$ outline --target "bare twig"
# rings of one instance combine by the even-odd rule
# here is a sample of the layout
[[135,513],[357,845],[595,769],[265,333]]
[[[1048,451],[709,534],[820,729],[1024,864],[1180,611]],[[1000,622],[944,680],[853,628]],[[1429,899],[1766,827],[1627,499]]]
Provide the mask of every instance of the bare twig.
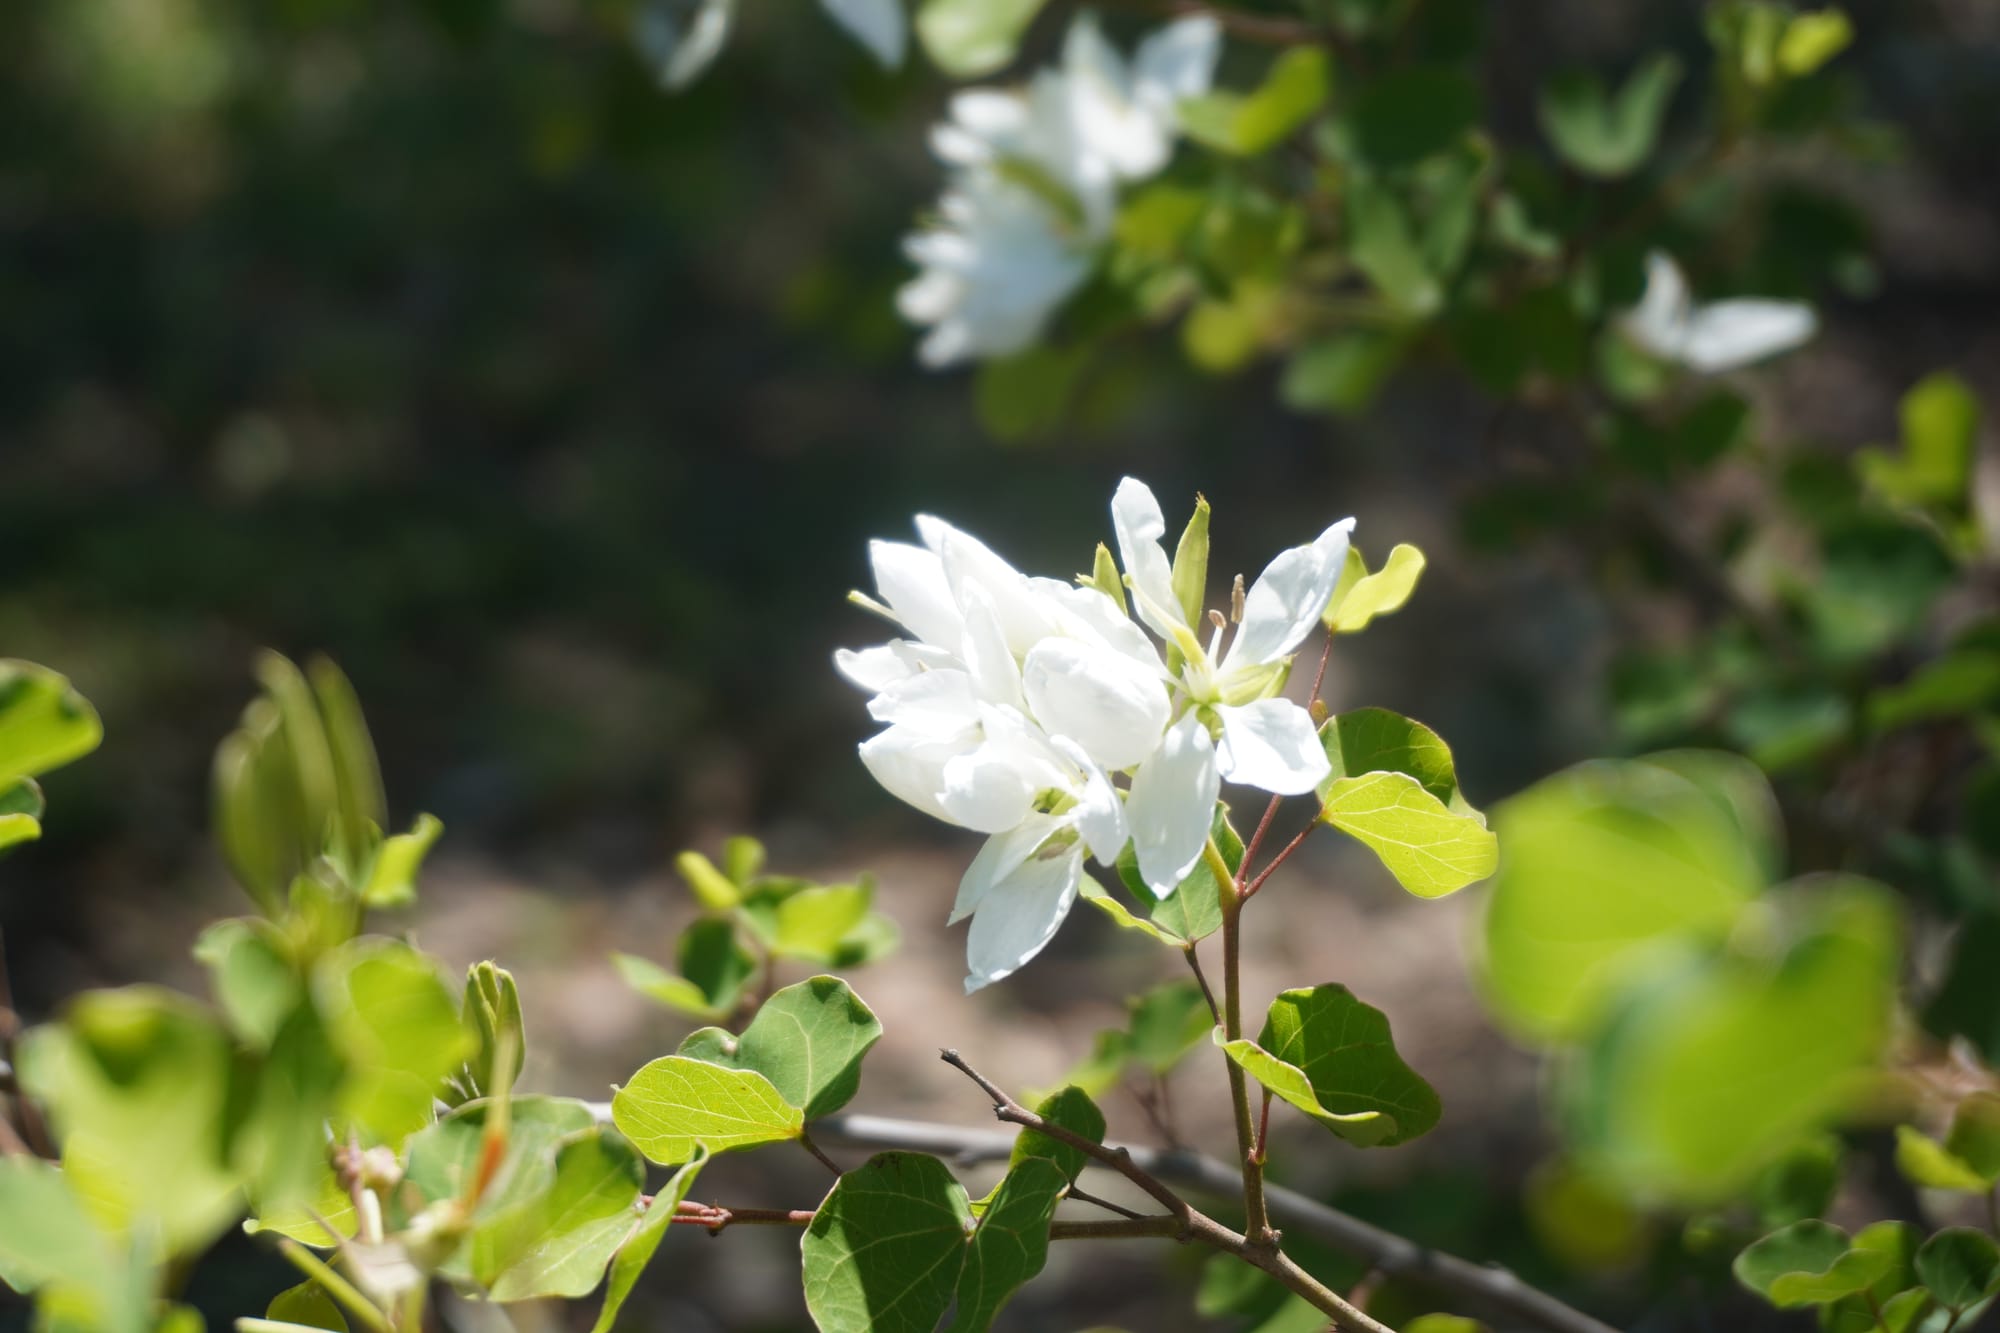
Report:
[[823,1152],[812,1139],[807,1131],[802,1128],[798,1135],[798,1141],[806,1151],[829,1170],[834,1176],[839,1177],[842,1173],[842,1168]]
[[1221,1023],[1221,1011],[1215,996],[1209,984],[1199,960],[1196,941],[1191,940],[1182,945],[1183,953],[1199,985],[1200,989],[1210,1011],[1213,1023]]
[[1128,1219],[1134,1219],[1143,1216],[1137,1212],[1111,1201],[1086,1192],[1072,1184],[1065,1197],[1080,1202],[1090,1204]]

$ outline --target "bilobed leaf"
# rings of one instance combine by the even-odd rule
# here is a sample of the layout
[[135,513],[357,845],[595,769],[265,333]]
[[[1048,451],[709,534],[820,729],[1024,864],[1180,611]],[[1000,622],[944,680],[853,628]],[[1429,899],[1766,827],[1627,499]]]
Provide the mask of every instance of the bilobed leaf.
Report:
[[1272,1092],[1360,1146],[1391,1146],[1418,1137],[1434,1126],[1441,1112],[1437,1094],[1396,1053],[1386,1017],[1338,984],[1283,991],[1272,1004],[1257,1041],[1223,1042],[1217,1029],[1217,1043]]
[[21,778],[33,777],[76,760],[95,749],[102,740],[102,725],[95,710],[61,675],[33,663],[12,659],[0,659],[0,789]]
[[1668,103],[1683,74],[1679,61],[1669,53],[1655,56],[1634,72],[1619,92],[1611,96],[1594,76],[1575,72],[1554,77],[1543,89],[1538,103],[1541,125],[1556,149],[1570,164],[1586,174],[1606,178],[1625,176],[1642,165],[1653,152]]
[[1856,465],[1865,483],[1884,497],[1904,504],[1955,509],[1964,505],[1975,461],[1981,412],[1978,401],[1961,379],[1948,372],[1937,372],[1916,384],[1901,400],[1901,450],[1895,453],[1879,448],[1864,449],[1856,455]]
[[[1762,848],[1735,813],[1738,807],[1716,799],[1705,785],[1659,763],[1594,763],[1578,766],[1546,780],[1498,807],[1493,821],[1505,852],[1486,904],[1482,980],[1491,1005],[1511,1027],[1529,1037],[1557,1041],[1592,1030],[1618,988],[1632,981],[1635,960],[1666,941],[1716,941],[1726,936],[1767,881]],[[1751,769],[1748,777],[1769,801],[1768,784]]]
[[640,1069],[612,1098],[613,1123],[653,1161],[672,1166],[690,1160],[698,1144],[713,1153],[796,1138],[804,1125],[800,1108],[788,1104],[766,1077],[751,1070],[731,1069],[683,1056],[657,1058]]
[[779,956],[830,965],[845,938],[865,918],[873,898],[873,884],[865,881],[854,884],[808,887],[790,895],[777,904],[770,946]]
[[1423,897],[1440,897],[1492,874],[1498,859],[1497,840],[1478,817],[1451,810],[1416,779],[1404,773],[1378,772],[1355,778],[1337,779],[1328,786],[1321,818],[1370,847],[1406,890]]
[[1825,1304],[1865,1290],[1887,1273],[1894,1259],[1886,1251],[1855,1248],[1843,1229],[1809,1218],[1775,1232],[1746,1248],[1734,1261],[1733,1269],[1740,1282],[1781,1308]]
[[1894,1016],[1902,937],[1893,894],[1866,881],[1838,878],[1784,896],[1786,945],[1742,954],[1716,953],[1690,944],[1661,952],[1629,978],[1594,1039],[1569,1068],[1568,1106],[1573,1134],[1604,1168],[1631,1188],[1696,1202],[1726,1198],[1787,1146],[1816,1133],[1848,1107],[1856,1080],[1880,1059]]
[[94,1219],[109,1231],[154,1227],[169,1253],[194,1253],[213,1239],[237,1210],[240,1179],[226,1158],[225,1125],[234,1059],[232,1046],[219,1021],[186,997],[146,986],[87,992],[73,1001],[61,1022],[32,1029],[19,1046],[17,1074],[24,1089],[42,1102],[62,1146],[65,1182]]
[[644,1164],[632,1145],[616,1135],[594,1127],[564,1141],[556,1152],[552,1182],[547,1190],[475,1227],[469,1242],[473,1273],[496,1302],[546,1297],[576,1298],[596,1288],[611,1256],[640,1223],[637,1203],[645,1182]]
[[1323,800],[1337,781],[1378,772],[1402,773],[1415,779],[1427,792],[1458,814],[1474,814],[1460,792],[1450,748],[1427,726],[1386,709],[1362,708],[1339,714],[1321,726],[1319,735],[1332,769],[1328,778],[1319,785]]
[[824,1117],[847,1103],[858,1088],[861,1060],[883,1033],[879,1020],[843,980],[821,975],[779,990],[763,1003],[748,1028],[737,1038],[734,1054],[726,1059],[731,1066],[761,1073],[787,1103],[802,1110],[807,1121]]
[[1949,1227],[1934,1234],[1918,1249],[1914,1262],[1917,1278],[1940,1304],[1952,1310],[1964,1310],[2000,1292],[2000,1246],[1987,1233],[1967,1227]]
[[[1106,1130],[1106,1119],[1085,1089],[1068,1085],[1046,1097],[1034,1109],[1041,1118],[1095,1143],[1101,1143]],[[1068,1182],[1073,1184],[1087,1160],[1082,1151],[1031,1128],[1024,1128],[1017,1137],[1009,1159],[1010,1171],[1032,1157],[1046,1158],[1061,1168]]]
[[939,69],[953,78],[964,79],[991,73],[1012,61],[1023,33],[1045,0],[923,0],[916,17],[916,29],[921,43]]
[[315,974],[314,987],[335,1042],[353,1070],[341,1095],[340,1112],[378,1141],[392,1146],[431,1121],[433,1101],[441,1095],[446,1081],[474,1051],[476,1040],[462,1020],[455,997],[430,959],[398,941],[359,939],[324,959]]
[[1049,1232],[1055,1209],[1071,1180],[1060,1165],[1046,1158],[1031,1157],[1011,1167],[984,1209],[966,1253],[957,1284],[955,1315],[946,1333],[985,1333],[1002,1306],[1018,1289],[1040,1272],[1046,1261]]
[[676,1171],[654,1195],[638,1225],[618,1248],[611,1261],[606,1283],[604,1303],[591,1333],[610,1333],[626,1300],[671,1227],[673,1217],[707,1160],[707,1152],[698,1147],[693,1157]]
[[1277,147],[1304,125],[1324,103],[1331,90],[1331,65],[1325,52],[1313,47],[1294,47],[1283,52],[1274,60],[1262,83],[1248,94],[1217,90],[1188,100],[1180,107],[1181,128],[1190,138],[1223,152],[1252,157]]
[[[479,1203],[475,1218],[490,1218],[546,1194],[554,1182],[556,1153],[563,1142],[592,1129],[596,1121],[588,1105],[576,1099],[541,1096],[509,1098],[505,1155]],[[488,1123],[497,1103],[483,1099],[460,1106],[408,1140],[404,1178],[408,1188],[425,1203],[467,1198],[480,1167]],[[456,1276],[469,1276],[469,1270],[462,1265],[446,1272]]]
[[801,1243],[806,1306],[822,1333],[931,1333],[953,1299],[974,1221],[965,1192],[938,1159],[911,1153],[891,1152],[878,1155],[842,1177],[816,1211]]
[[1425,556],[1416,546],[1405,543],[1393,547],[1381,569],[1372,573],[1366,573],[1350,583],[1345,577],[1322,617],[1324,624],[1334,633],[1354,633],[1366,628],[1375,617],[1392,613],[1402,607],[1413,592],[1426,564]]

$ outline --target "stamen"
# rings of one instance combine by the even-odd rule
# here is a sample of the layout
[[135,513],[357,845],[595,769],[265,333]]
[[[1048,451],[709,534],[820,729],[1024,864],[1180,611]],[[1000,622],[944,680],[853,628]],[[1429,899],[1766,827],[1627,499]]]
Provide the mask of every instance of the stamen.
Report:
[[1240,573],[1235,576],[1232,590],[1230,620],[1239,624],[1243,621],[1246,597],[1244,576]]

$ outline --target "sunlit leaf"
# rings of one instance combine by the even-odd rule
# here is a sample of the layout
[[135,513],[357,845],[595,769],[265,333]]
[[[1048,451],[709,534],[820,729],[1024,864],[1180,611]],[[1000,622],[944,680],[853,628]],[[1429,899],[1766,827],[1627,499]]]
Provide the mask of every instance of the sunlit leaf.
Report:
[[1817,1220],[1804,1220],[1771,1234],[1747,1247],[1733,1263],[1737,1279],[1781,1308],[1825,1304],[1866,1289],[1889,1271],[1893,1258],[1885,1251],[1855,1248],[1844,1230]]
[[1437,1123],[1441,1108],[1435,1091],[1402,1061],[1394,1047],[1387,1018],[1337,984],[1283,991],[1272,1004],[1258,1039],[1227,1042],[1216,1028],[1216,1043],[1273,1093],[1359,1146],[1393,1146],[1424,1134]]
[[719,1046],[704,1051],[702,1057],[731,1068],[755,1071],[767,1079],[785,1101],[802,1112],[808,1121],[826,1116],[844,1105],[858,1090],[861,1060],[883,1033],[879,1020],[846,983],[827,975],[783,988],[762,1003],[748,1028],[725,1049]]
[[607,1261],[639,1224],[638,1200],[645,1183],[645,1165],[630,1143],[608,1132],[592,1128],[563,1142],[555,1154],[552,1182],[547,1189],[475,1227],[469,1245],[473,1274],[497,1302],[545,1297],[579,1297],[593,1290],[602,1279]]
[[1404,773],[1377,772],[1358,777],[1335,779],[1326,789],[1321,818],[1371,848],[1404,888],[1421,897],[1440,897],[1492,874],[1498,860],[1497,839],[1478,817],[1449,809],[1417,779]]
[[1964,1310],[2000,1292],[2000,1247],[1987,1233],[1967,1227],[1948,1227],[1932,1235],[1917,1252],[1914,1263],[1918,1278],[1940,1304],[1951,1310]]
[[767,1077],[750,1070],[731,1069],[683,1056],[657,1058],[640,1069],[612,1098],[613,1122],[650,1160],[671,1166],[689,1161],[698,1145],[713,1153],[796,1138],[804,1125],[800,1108],[788,1104]]
[[610,1333],[625,1302],[671,1227],[677,1207],[685,1198],[707,1160],[706,1150],[697,1148],[692,1158],[677,1170],[654,1195],[639,1224],[619,1247],[612,1259],[606,1284],[604,1302],[591,1333]]
[[[1396,612],[1406,603],[1426,565],[1425,557],[1419,549],[1409,544],[1398,544],[1390,552],[1381,569],[1362,575],[1351,582],[1345,579],[1326,609],[1322,620],[1330,630],[1340,633],[1354,633],[1366,628],[1375,617]],[[1350,546],[1350,564],[1360,558]]]
[[956,79],[973,78],[996,70],[1012,61],[1023,33],[1045,0],[923,0],[916,15],[916,29],[920,40],[933,62],[946,74]]
[[102,725],[95,710],[61,675],[32,663],[11,659],[0,659],[0,788],[10,787],[17,779],[33,777],[73,761],[93,751],[102,740]]
[[456,997],[430,959],[400,942],[363,938],[325,959],[314,976],[314,990],[335,1041],[353,1072],[342,1092],[340,1112],[380,1142],[394,1145],[432,1120],[433,1102],[444,1092],[447,1080],[474,1050],[476,1039],[461,1019]]

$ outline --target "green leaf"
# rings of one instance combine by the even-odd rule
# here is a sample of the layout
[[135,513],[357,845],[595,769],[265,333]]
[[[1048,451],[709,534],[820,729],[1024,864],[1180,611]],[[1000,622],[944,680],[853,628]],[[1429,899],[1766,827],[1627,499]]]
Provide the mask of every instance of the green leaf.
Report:
[[591,1333],[610,1333],[625,1302],[670,1229],[678,1205],[683,1201],[707,1160],[706,1150],[697,1148],[694,1156],[676,1171],[654,1195],[638,1226],[620,1246],[611,1261],[603,1306]]
[[[1141,932],[1164,944],[1180,947],[1186,943],[1181,937],[1153,922],[1137,916],[1118,899],[1108,892],[1089,875],[1084,875],[1079,883],[1079,895],[1081,899],[1100,910],[1121,928]],[[1136,876],[1136,858],[1133,858],[1133,872]],[[1145,892],[1142,885],[1136,892]],[[1126,854],[1121,852],[1121,863]]]
[[1560,154],[1573,166],[1588,175],[1612,179],[1627,175],[1643,164],[1653,152],[1667,106],[1683,72],[1678,59],[1662,52],[1638,67],[1614,98],[1594,76],[1575,72],[1554,77],[1543,89],[1538,104],[1541,126]]
[[378,848],[361,889],[362,902],[371,907],[407,906],[416,900],[416,877],[427,855],[443,831],[442,823],[429,814],[420,814],[410,832],[389,837]]
[[33,663],[12,659],[0,659],[0,788],[11,786],[17,779],[34,777],[75,760],[95,750],[102,740],[102,725],[95,710],[61,675]]
[[1752,1195],[1762,1226],[1776,1228],[1801,1220],[1822,1216],[1831,1207],[1841,1179],[1844,1150],[1839,1137],[1829,1134],[1801,1142],[1764,1169],[1752,1187]]
[[639,1224],[638,1201],[645,1183],[645,1166],[632,1145],[615,1135],[593,1128],[564,1141],[555,1154],[553,1180],[547,1190],[475,1226],[469,1242],[473,1274],[494,1301],[504,1302],[547,1297],[576,1298],[596,1288],[610,1258]]
[[1044,1267],[1053,1213],[1072,1180],[1059,1164],[1044,1158],[1029,1158],[1010,1168],[982,1213],[965,1255],[956,1290],[956,1313],[946,1333],[985,1333],[1004,1304]]
[[[357,697],[349,680],[331,660],[319,656],[309,662],[306,674],[326,740],[333,781],[334,806],[352,853],[357,855],[387,819],[387,807],[377,755]],[[423,843],[425,849],[436,835],[434,830]],[[413,876],[414,862],[408,868]]]
[[88,1289],[103,1283],[113,1266],[103,1235],[58,1168],[28,1154],[0,1156],[0,1282],[26,1295],[47,1284],[66,1284]]
[[516,983],[511,973],[488,960],[469,967],[462,1008],[477,1040],[477,1047],[467,1062],[471,1097],[491,1096],[514,1085],[522,1068],[526,1044],[525,1024]]
[[1895,1160],[1899,1172],[1913,1184],[1926,1188],[1984,1194],[1994,1183],[1947,1149],[1945,1145],[1909,1125],[1896,1126]]
[[18,1074],[23,1088],[43,1102],[62,1148],[66,1183],[100,1226],[117,1233],[154,1226],[167,1250],[175,1255],[196,1253],[219,1233],[239,1208],[239,1179],[227,1160],[225,1127],[235,1054],[219,1023],[192,1001],[162,989],[134,987],[86,992],[73,1001],[62,1022],[30,1030],[18,1050]]
[[[1339,633],[1353,633],[1365,629],[1375,617],[1396,612],[1407,602],[1426,566],[1426,558],[1418,548],[1409,544],[1398,544],[1392,549],[1380,570],[1365,574],[1350,583],[1344,578],[1321,619],[1329,630]],[[1350,546],[1350,555],[1359,560]]]
[[1643,1259],[1654,1243],[1654,1229],[1642,1206],[1622,1190],[1573,1158],[1561,1157],[1542,1162],[1532,1173],[1522,1194],[1526,1217],[1539,1244],[1568,1268],[1589,1272],[1629,1270]]
[[1180,107],[1181,128],[1189,137],[1223,152],[1251,157],[1269,151],[1286,141],[1320,109],[1331,92],[1332,74],[1328,54],[1315,47],[1293,47],[1277,56],[1259,87],[1246,94],[1218,90],[1189,100]]
[[1697,1203],[1732,1195],[1764,1165],[1847,1110],[1859,1079],[1880,1059],[1895,1014],[1901,933],[1893,894],[1864,880],[1832,880],[1786,894],[1761,946],[1751,952],[1711,954],[1685,945],[1635,967],[1601,1031],[1570,1069],[1566,1100],[1573,1134],[1581,1146],[1628,1188]]
[[1866,700],[1866,717],[1871,732],[1879,734],[1913,724],[1973,713],[2000,698],[2000,650],[1959,650],[1925,664],[1903,684],[1873,690]]
[[1893,1260],[1887,1252],[1853,1248],[1845,1230],[1810,1218],[1775,1232],[1746,1248],[1732,1264],[1738,1280],[1780,1308],[1826,1304],[1865,1290],[1888,1272]]
[[911,1153],[891,1152],[878,1155],[842,1176],[817,1210],[802,1240],[803,1278],[807,1307],[821,1333],[931,1333],[953,1300],[973,1224],[967,1195],[938,1159]]
[[744,986],[755,972],[756,959],[742,943],[733,922],[712,918],[700,918],[690,924],[681,936],[678,945],[678,960],[682,975],[696,986],[710,1011],[721,1016],[733,1011],[742,997]]
[[1415,778],[1403,773],[1377,772],[1358,777],[1335,779],[1327,788],[1320,818],[1371,848],[1406,890],[1425,898],[1444,896],[1492,874],[1499,858],[1496,837],[1477,816],[1452,811]]
[[1473,1319],[1449,1314],[1429,1313],[1403,1324],[1402,1333],[1489,1333],[1487,1326]]
[[309,1281],[283,1291],[271,1301],[265,1313],[265,1319],[313,1329],[331,1330],[335,1333],[348,1333],[349,1326],[340,1308],[317,1283]]
[[1399,312],[1415,319],[1434,314],[1444,303],[1444,290],[1430,270],[1405,207],[1383,183],[1358,175],[1347,184],[1346,215],[1352,261]]
[[2000,1246],[1987,1233],[1966,1227],[1949,1227],[1934,1234],[1918,1249],[1914,1262],[1917,1277],[1939,1303],[1953,1311],[1964,1310],[2000,1292]]
[[822,1118],[846,1104],[858,1089],[861,1060],[884,1032],[878,1018],[844,982],[829,976],[820,976],[779,990],[761,1005],[748,1028],[736,1039],[733,1054],[704,1056],[728,1067],[754,1071],[764,1076],[788,1104],[801,1110],[806,1121]]
[[45,803],[40,786],[30,778],[18,778],[10,784],[0,780],[0,849],[39,838],[41,831],[40,820],[45,811]]
[[1979,402],[1962,380],[1949,372],[1937,372],[1916,384],[1901,400],[1901,450],[1897,454],[1875,447],[1858,452],[1855,462],[1866,485],[1885,497],[1899,503],[1959,510],[1965,505],[1976,457],[1981,412]]
[[1952,1154],[1991,1184],[2000,1180],[2000,1094],[1973,1093],[1962,1101],[1955,1112],[1945,1145]]
[[649,960],[630,954],[612,953],[611,961],[623,980],[634,990],[664,1005],[697,1018],[713,1021],[727,1016],[711,1005],[700,987]]
[[740,886],[717,869],[707,857],[696,851],[683,851],[676,859],[676,869],[706,911],[714,913],[727,913],[736,907],[741,898]]
[[234,1127],[229,1154],[250,1198],[261,1208],[284,1209],[311,1203],[316,1197],[326,1156],[327,1122],[349,1072],[316,1009],[302,1002],[280,1023],[260,1061],[240,1063],[235,1094],[243,1108]]
[[258,919],[237,918],[214,922],[197,939],[192,955],[209,969],[212,991],[234,1030],[255,1048],[268,1047],[283,1022],[293,1013],[304,993],[304,984],[286,953],[284,937],[272,923]]
[[1216,1028],[1216,1043],[1273,1093],[1359,1146],[1393,1146],[1420,1136],[1436,1125],[1441,1110],[1437,1095],[1396,1053],[1386,1017],[1338,984],[1283,991],[1272,1004],[1258,1041],[1224,1041]]
[[[557,1152],[563,1143],[593,1130],[596,1122],[588,1104],[575,1099],[544,1096],[523,1096],[508,1099],[506,1152],[474,1215],[481,1221],[524,1205],[547,1194],[555,1182]],[[462,1105],[408,1140],[404,1183],[428,1204],[467,1198],[481,1165],[488,1122],[498,1103],[484,1099]],[[469,1276],[469,1269],[459,1268],[454,1275]]]
[[[1084,1089],[1076,1086],[1067,1086],[1042,1099],[1035,1108],[1037,1114],[1045,1120],[1093,1142],[1101,1144],[1107,1127],[1104,1115]],[[1082,1151],[1033,1129],[1023,1129],[1016,1139],[1009,1161],[1009,1171],[1031,1158],[1045,1158],[1060,1167],[1069,1183],[1074,1184],[1087,1159]]]
[[[1657,761],[1585,763],[1546,780],[1498,807],[1493,821],[1505,852],[1488,897],[1484,922],[1483,987],[1498,1016],[1523,1036],[1544,1040],[1568,1040],[1592,1030],[1620,986],[1631,980],[1642,956],[1663,943],[1719,940],[1728,935],[1767,880],[1759,846],[1730,807],[1711,796],[1709,787]],[[1733,766],[1770,801],[1768,785],[1748,762],[1726,755],[1720,761]]]
[[[1181,884],[1164,899],[1156,899],[1139,874],[1135,852],[1129,842],[1120,854],[1116,867],[1121,882],[1138,902],[1151,905],[1151,928],[1131,923],[1168,943],[1180,944],[1197,941],[1221,928],[1221,890],[1204,858]],[[1219,804],[1211,821],[1211,833],[1223,855],[1224,862],[1233,873],[1240,869],[1244,845],[1227,819],[1227,809]],[[1107,906],[1107,898],[1096,903],[1122,925],[1131,920],[1131,912]],[[1083,888],[1084,897],[1092,897],[1089,887]],[[1090,887],[1090,877],[1086,876],[1083,884]]]
[[800,1108],[788,1104],[766,1076],[749,1070],[731,1069],[682,1056],[656,1058],[634,1074],[631,1081],[615,1093],[612,1103],[614,1124],[652,1160],[668,1166],[687,1162],[699,1145],[714,1153],[796,1138],[804,1127]]
[[1333,334],[1303,343],[1287,365],[1279,393],[1286,405],[1300,412],[1325,412],[1340,416],[1358,415],[1373,403],[1381,387],[1403,361],[1410,341],[1401,331],[1356,330]]
[[314,975],[314,991],[336,1045],[353,1070],[340,1096],[340,1116],[351,1120],[375,1140],[392,1146],[433,1120],[433,1102],[446,1091],[446,1082],[473,1052],[476,1040],[461,1019],[456,997],[428,957],[399,942],[376,939],[357,940],[324,959]]
[[807,887],[784,898],[777,906],[770,946],[779,956],[823,964],[832,964],[844,940],[859,925],[868,912],[873,896],[873,883],[865,880],[857,884]]
[[1429,727],[1383,708],[1362,708],[1335,716],[1320,727],[1320,739],[1332,767],[1330,777],[1319,786],[1323,800],[1335,781],[1380,772],[1402,773],[1415,779],[1429,793],[1457,813],[1473,814],[1459,790],[1454,761],[1448,746]]
[[1779,67],[1790,77],[1801,78],[1812,74],[1847,47],[1853,38],[1852,24],[1844,12],[1836,8],[1802,13],[1792,17],[1779,41],[1776,56]]
[[923,0],[914,22],[919,39],[932,60],[946,74],[957,79],[968,79],[991,73],[1012,61],[1023,33],[1045,0]]
[[1127,1002],[1129,1012],[1127,1054],[1156,1075],[1164,1075],[1206,1038],[1215,1021],[1200,987],[1191,980],[1162,984]]

